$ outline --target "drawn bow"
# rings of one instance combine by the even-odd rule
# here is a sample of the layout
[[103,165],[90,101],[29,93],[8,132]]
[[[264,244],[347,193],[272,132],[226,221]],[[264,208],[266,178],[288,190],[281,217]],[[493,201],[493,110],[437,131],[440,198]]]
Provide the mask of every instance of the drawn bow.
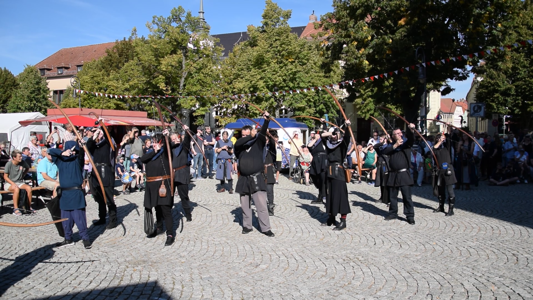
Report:
[[[262,127],[262,125],[260,123],[249,117],[244,117],[246,118],[255,123],[256,123],[257,126]],[[287,156],[283,148],[282,151],[281,151],[283,155],[289,164],[290,164],[290,160]],[[275,140],[274,136],[267,130],[267,135],[273,140]]]
[[[388,136],[387,130],[385,128],[382,124],[378,119],[372,116],[369,117],[371,118],[376,122],[377,122],[383,131],[386,136]],[[388,138],[389,142],[393,142],[389,139],[391,138]]]
[[439,122],[452,127],[459,130],[460,131],[464,134],[465,134],[473,140],[480,148],[484,153],[485,151],[484,149],[477,140],[467,132],[460,128],[449,123],[435,119],[423,119],[420,121],[432,121]]
[[104,130],[104,131],[113,151],[116,152],[115,146],[107,128],[104,121],[100,121],[100,117],[95,113],[93,112],[89,112],[89,115],[94,115],[96,118],[95,125],[101,125]]
[[[290,118],[308,118],[320,121],[322,121],[322,119],[317,117],[302,115],[298,116],[293,116]],[[324,122],[328,124],[337,128],[339,128],[340,131],[344,133],[344,130],[341,129],[340,126],[337,125],[331,122],[327,121],[324,120]]]
[[[88,150],[85,144],[82,142],[83,140],[81,136],[76,128],[66,113],[61,109],[59,105],[55,103],[52,99],[48,98],[49,101],[62,113],[73,129],[73,130],[77,137],[88,158],[90,163],[91,163],[92,167],[95,172],[93,172],[96,176],[101,188],[103,197],[105,204],[107,204],[107,202],[106,195],[103,183],[100,175],[89,151]],[[110,144],[112,144],[112,141],[110,140]]]
[[[169,139],[167,135],[164,135],[166,144],[167,152],[169,167],[170,178],[171,196],[174,196],[174,174],[172,160],[172,152],[171,152]],[[166,126],[161,110],[161,105],[153,100],[157,108],[161,123],[162,129],[163,130],[164,130]]]
[[49,225],[61,222],[68,220],[68,218],[64,218],[64,219],[57,220],[48,222],[32,224],[20,224],[14,223],[0,222],[0,226],[15,227],[38,227],[42,226]]
[[[416,132],[418,135],[425,143],[432,154],[433,157],[437,165],[439,165],[438,161],[435,154],[434,153],[433,149],[429,144],[425,138],[415,129],[414,132]],[[379,106],[378,108],[386,110],[392,113],[402,120],[408,124],[411,124],[406,119],[397,113],[390,109],[386,107]]]

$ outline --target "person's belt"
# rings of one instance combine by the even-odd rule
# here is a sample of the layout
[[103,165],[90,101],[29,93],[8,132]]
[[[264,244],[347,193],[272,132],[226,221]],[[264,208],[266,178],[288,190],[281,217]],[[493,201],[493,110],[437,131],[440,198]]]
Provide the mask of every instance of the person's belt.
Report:
[[271,163],[269,164],[265,164],[264,166],[266,167],[275,165]]
[[177,168],[173,168],[174,173],[175,172],[184,168],[188,166],[189,165],[184,165],[182,166],[181,166]]
[[62,191],[75,190],[82,190],[84,189],[80,186],[75,186],[73,187],[60,187]]
[[111,167],[111,164],[105,163],[95,163],[96,166],[107,166]]
[[161,176],[147,177],[146,181],[149,182],[163,181],[162,180],[170,179],[170,176],[168,175],[164,175],[166,176]]
[[393,170],[389,171],[393,173],[398,173],[405,172],[408,170],[406,169],[401,169],[400,170],[392,171]]
[[216,162],[217,160],[217,162],[222,161],[226,161],[227,159],[228,162],[232,162],[232,159],[230,158],[225,159],[227,158],[217,158]]

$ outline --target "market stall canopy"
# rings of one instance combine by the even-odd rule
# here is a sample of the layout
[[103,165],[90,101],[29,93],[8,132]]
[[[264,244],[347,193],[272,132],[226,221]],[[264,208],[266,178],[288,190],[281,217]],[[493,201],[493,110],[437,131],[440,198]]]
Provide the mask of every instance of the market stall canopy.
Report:
[[[294,119],[288,118],[275,118],[284,128],[300,128],[308,131],[308,126],[304,123],[295,121]],[[230,123],[225,126],[226,129],[240,129],[247,125],[254,126],[257,124],[249,120],[244,118],[242,119],[238,119],[236,122]],[[282,129],[274,122],[269,122],[269,129]],[[256,118],[255,121],[262,125],[264,122],[264,118]]]
[[[63,110],[69,117],[75,126],[95,126],[95,117],[89,113],[93,112],[100,116],[104,121],[107,126],[119,125],[134,126],[162,126],[160,121],[147,118],[147,112],[140,111],[113,110],[78,108],[65,108]],[[58,109],[48,109],[47,116],[35,119],[27,119],[18,122],[23,126],[27,126],[39,122],[46,122],[59,123],[64,124],[69,122],[66,119]]]

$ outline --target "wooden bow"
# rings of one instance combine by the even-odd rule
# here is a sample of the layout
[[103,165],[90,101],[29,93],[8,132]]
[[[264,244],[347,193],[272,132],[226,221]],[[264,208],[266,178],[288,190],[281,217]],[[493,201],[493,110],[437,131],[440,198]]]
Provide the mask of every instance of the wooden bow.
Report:
[[[293,116],[290,118],[308,118],[320,121],[322,122],[322,119],[317,117],[302,115],[300,116]],[[337,128],[339,128],[340,131],[344,133],[344,130],[341,129],[340,126],[337,125],[331,122],[327,121],[324,120],[324,122],[328,124]]]
[[92,112],[89,112],[90,115],[94,115],[96,117],[97,121],[95,121],[95,125],[101,125],[103,128],[107,138],[113,151],[116,152],[115,146],[107,128],[107,127],[103,121],[101,123],[99,117],[96,113]]
[[81,136],[72,122],[66,113],[61,109],[59,105],[55,103],[52,99],[48,98],[48,99],[64,116],[71,126],[87,156],[91,164],[94,171],[93,174],[95,174],[100,185],[100,186],[105,204],[107,204],[106,194],[105,191],[103,183],[101,177],[93,160],[91,155],[86,146],[83,142],[83,140]]
[[15,227],[38,227],[42,226],[49,225],[61,222],[68,220],[68,218],[64,218],[64,219],[57,220],[48,222],[32,224],[20,224],[14,223],[0,222],[0,226]]
[[479,147],[484,153],[485,151],[484,149],[477,140],[467,132],[462,129],[451,124],[446,122],[435,119],[423,119],[420,121],[432,121],[439,122],[452,127],[459,130],[460,131],[464,134],[465,134],[473,140]]
[[[202,148],[194,138],[194,134],[189,130],[186,130],[186,131],[189,135],[191,138],[191,139],[196,145],[202,154],[203,156],[204,162],[206,163],[207,169],[208,171],[209,169],[209,164],[204,151],[203,152]],[[178,122],[183,126],[185,126],[185,124],[178,118],[175,115],[169,108],[163,105],[156,102],[157,101],[152,101],[155,103],[159,106],[163,108],[169,113],[172,118]]]
[[[262,125],[260,123],[249,117],[244,117],[255,123],[259,126],[262,127]],[[283,148],[282,151],[281,151],[283,155],[289,164],[290,164],[290,160],[287,156]],[[269,131],[267,129],[267,135],[273,140],[275,140],[275,138],[271,135]]]
[[[388,136],[389,136],[385,128],[382,124],[378,119],[372,116],[369,117],[371,118],[376,122],[377,122],[382,129],[385,135]],[[392,142],[390,138],[387,139],[389,140],[387,141]]]
[[[359,152],[357,148],[357,143],[354,137],[353,132],[350,125],[349,127],[348,125],[348,129],[350,133],[352,141],[353,144],[355,149],[354,150],[356,153],[357,165],[359,169],[359,173],[361,173],[362,167],[362,163],[360,160],[359,156]],[[330,90],[326,88],[325,90],[327,91],[334,100],[343,116],[346,122],[348,119],[341,105],[337,99]]]
[[[433,157],[437,165],[439,165],[438,161],[435,154],[434,155],[433,147],[431,147],[425,138],[415,129],[414,130],[425,143],[432,154]],[[409,122],[403,117],[389,108],[380,106],[378,108],[386,110],[392,113],[405,122],[409,125],[410,124],[412,124]]]
[[[164,135],[166,144],[168,158],[169,168],[170,178],[171,196],[174,196],[174,174],[172,160],[172,154],[169,139],[167,135]],[[162,130],[165,130],[165,124],[161,110],[161,105],[158,103],[154,101],[156,105],[162,126]]]
[[[299,149],[298,149],[299,147],[295,144],[293,139],[292,138],[286,130],[275,118],[271,117],[270,116],[270,120],[274,121],[280,128],[284,131],[291,141],[292,144],[296,149],[299,155],[299,156],[303,156]],[[262,113],[263,115],[264,111],[254,104],[247,101],[243,99],[243,102],[252,106]]]

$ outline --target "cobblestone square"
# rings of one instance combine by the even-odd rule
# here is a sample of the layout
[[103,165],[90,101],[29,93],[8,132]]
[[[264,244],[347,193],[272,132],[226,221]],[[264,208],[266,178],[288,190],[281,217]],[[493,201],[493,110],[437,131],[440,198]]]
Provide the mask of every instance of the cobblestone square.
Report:
[[[317,193],[314,187],[295,184],[282,177],[275,189],[276,216],[270,218],[275,238],[262,236],[254,219],[254,232],[246,235],[241,234],[241,212],[237,195],[215,193],[215,180],[201,180],[196,182],[190,194],[194,207],[192,222],[186,223],[178,198],[173,211],[177,235],[176,243],[164,248],[165,235],[150,239],[146,238],[143,229],[143,193],[134,193],[116,198],[121,226],[105,231],[103,226],[92,226],[91,221],[97,217],[97,205],[89,195],[87,212],[93,248],[85,251],[77,233],[75,246],[54,248],[55,244],[62,241],[53,225],[33,228],[0,227],[0,297],[4,299],[325,299],[533,299],[533,273],[528,261],[532,258],[533,210],[531,206],[533,190],[531,185],[523,184],[506,187],[491,187],[484,183],[470,191],[457,191],[456,215],[451,218],[431,211],[437,204],[429,186],[413,187],[416,225],[411,226],[405,220],[383,221],[387,207],[374,201],[379,197],[379,189],[365,184],[348,184],[352,213],[347,216],[347,230],[337,232],[319,224],[327,218],[322,205],[310,205]],[[11,201],[4,201],[1,222],[36,223],[52,220],[47,210],[40,209],[37,216],[16,217],[11,214]]]

